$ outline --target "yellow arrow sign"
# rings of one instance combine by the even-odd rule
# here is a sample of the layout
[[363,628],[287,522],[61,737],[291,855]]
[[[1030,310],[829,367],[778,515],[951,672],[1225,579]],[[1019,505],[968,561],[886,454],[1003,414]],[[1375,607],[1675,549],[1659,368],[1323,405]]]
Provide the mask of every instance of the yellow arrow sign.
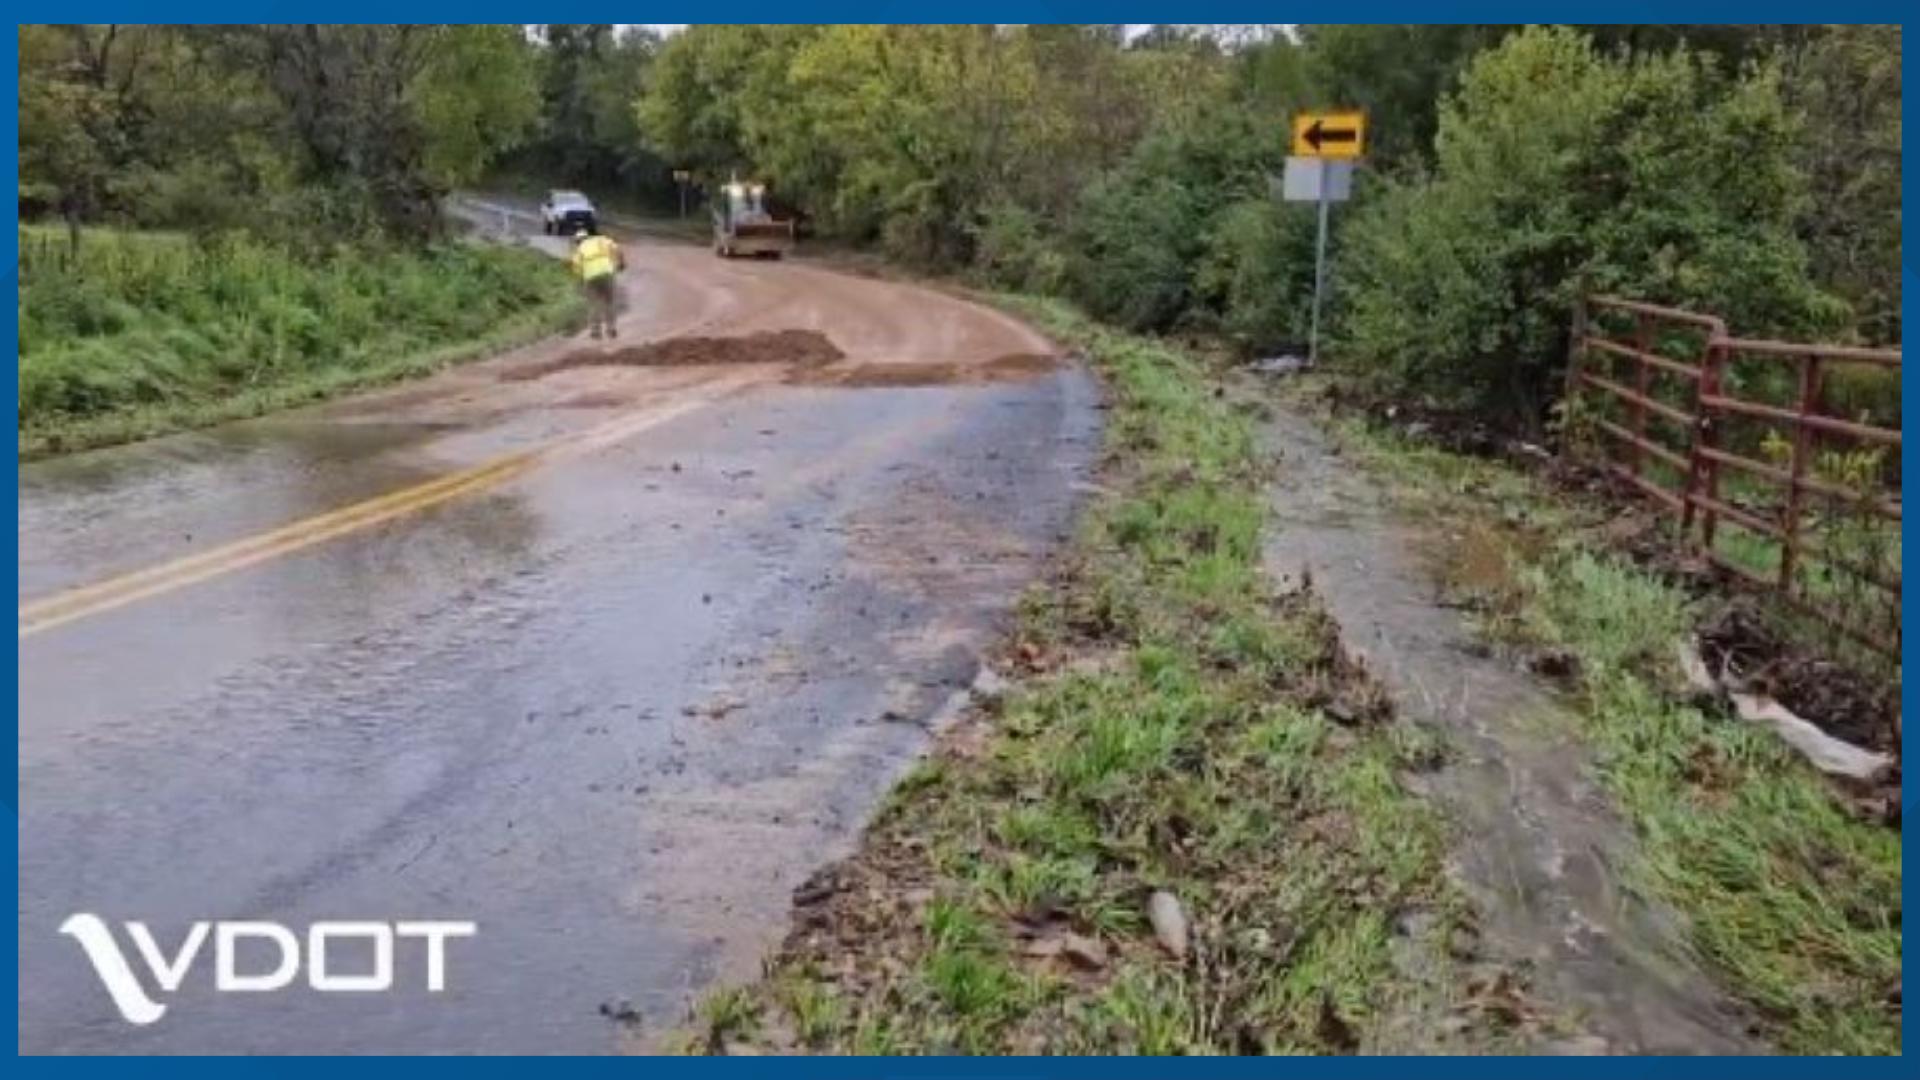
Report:
[[1365,114],[1357,111],[1303,112],[1293,117],[1291,154],[1295,156],[1334,159],[1354,159],[1363,155],[1365,140]]

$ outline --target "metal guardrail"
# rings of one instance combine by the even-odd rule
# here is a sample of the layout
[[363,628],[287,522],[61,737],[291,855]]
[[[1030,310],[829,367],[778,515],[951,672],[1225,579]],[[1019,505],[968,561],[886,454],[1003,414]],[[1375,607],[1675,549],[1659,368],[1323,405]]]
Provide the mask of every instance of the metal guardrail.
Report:
[[[1901,430],[1834,415],[1826,406],[1827,376],[1838,366],[1857,365],[1899,372],[1901,352],[1732,337],[1718,317],[1608,296],[1591,296],[1576,308],[1568,373],[1569,449],[1600,457],[1606,469],[1644,494],[1677,521],[1680,541],[1714,564],[1780,596],[1791,606],[1857,643],[1897,659],[1900,648],[1900,483],[1880,453],[1889,449],[1897,463]],[[1760,399],[1769,387],[1790,397],[1788,401]],[[1735,544],[1723,530],[1729,525],[1748,534]],[[1772,462],[1750,456],[1757,446]]]

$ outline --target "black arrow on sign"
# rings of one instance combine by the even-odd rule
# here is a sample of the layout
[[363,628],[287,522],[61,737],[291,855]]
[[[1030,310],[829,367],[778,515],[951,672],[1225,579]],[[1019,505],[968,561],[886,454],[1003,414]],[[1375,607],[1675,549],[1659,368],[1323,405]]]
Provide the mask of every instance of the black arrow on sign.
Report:
[[1324,127],[1322,120],[1316,119],[1305,132],[1305,140],[1314,150],[1319,150],[1323,143],[1353,143],[1357,137],[1357,131],[1352,128],[1343,128],[1329,129]]

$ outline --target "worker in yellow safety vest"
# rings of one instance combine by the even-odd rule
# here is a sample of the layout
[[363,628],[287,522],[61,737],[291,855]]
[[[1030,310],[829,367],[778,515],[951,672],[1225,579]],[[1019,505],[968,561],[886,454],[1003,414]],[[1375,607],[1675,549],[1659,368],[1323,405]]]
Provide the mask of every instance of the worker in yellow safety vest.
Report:
[[616,274],[625,268],[624,254],[612,239],[583,228],[575,233],[571,265],[572,271],[582,283],[589,305],[591,336],[596,339],[606,336],[617,337],[615,322]]

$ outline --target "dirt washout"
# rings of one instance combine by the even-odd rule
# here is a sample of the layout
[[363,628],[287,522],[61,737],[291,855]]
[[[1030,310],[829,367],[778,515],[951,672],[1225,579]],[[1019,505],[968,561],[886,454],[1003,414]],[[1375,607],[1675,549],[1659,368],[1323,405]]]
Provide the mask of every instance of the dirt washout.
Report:
[[1415,553],[1434,539],[1390,510],[1386,493],[1334,450],[1311,419],[1277,411],[1264,434],[1265,446],[1281,462],[1272,503],[1276,524],[1266,539],[1266,565],[1281,580],[1309,575],[1341,626],[1342,636],[1389,689],[1402,716],[1439,725],[1451,735],[1461,754],[1426,782],[1461,821],[1455,867],[1482,909],[1484,938],[1492,952],[1534,966],[1536,992],[1573,1018],[1596,1049],[1629,1053],[1750,1052],[1759,1049],[1742,1010],[1695,966],[1673,914],[1622,889],[1618,874],[1632,843],[1629,831],[1593,785],[1587,752],[1566,734],[1570,721],[1540,685],[1477,648],[1472,628],[1438,602],[1430,573]]
[[[1782,630],[1790,611],[1771,592],[1713,564],[1689,548],[1675,543],[1657,508],[1629,483],[1605,470],[1499,432],[1484,423],[1456,413],[1361,397],[1336,385],[1328,387],[1321,402],[1333,416],[1358,414],[1375,426],[1420,444],[1463,455],[1497,460],[1532,475],[1580,510],[1587,539],[1686,591],[1700,606],[1697,633],[1710,673],[1774,699],[1831,736],[1900,759],[1900,678],[1845,660],[1835,638]],[[1507,528],[1485,549],[1496,550],[1504,543],[1537,545],[1550,539]],[[1455,551],[1445,574],[1476,577],[1476,568],[1461,561],[1470,551]],[[1545,674],[1564,657],[1534,657],[1531,666]],[[1897,789],[1889,810],[1898,813]],[[1497,567],[1493,576],[1505,578],[1505,567]]]
[[787,364],[798,370],[816,369],[842,359],[845,354],[824,334],[813,330],[790,329],[755,333],[733,337],[676,337],[618,348],[589,348],[576,350],[543,362],[532,364],[501,373],[501,381],[528,381],[571,368],[600,366],[653,367],[751,364]]

